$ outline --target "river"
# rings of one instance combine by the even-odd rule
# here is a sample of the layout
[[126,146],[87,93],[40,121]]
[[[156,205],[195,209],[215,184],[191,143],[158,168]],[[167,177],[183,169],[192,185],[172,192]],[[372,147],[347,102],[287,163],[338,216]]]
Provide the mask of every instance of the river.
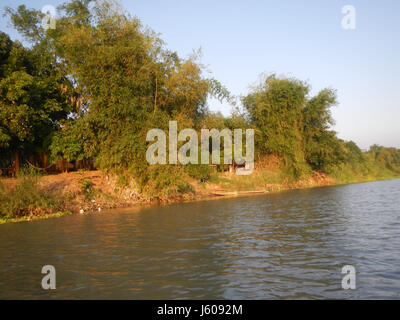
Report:
[[[376,299],[400,299],[400,179],[348,185],[289,191],[273,194],[176,204],[162,207],[108,211],[86,215],[76,215],[37,221],[0,225],[0,298],[5,299]],[[53,265],[56,270],[56,290],[43,290],[41,285],[43,265]],[[353,265],[356,271],[356,290],[343,290],[341,283],[344,276],[341,272],[343,265]]]

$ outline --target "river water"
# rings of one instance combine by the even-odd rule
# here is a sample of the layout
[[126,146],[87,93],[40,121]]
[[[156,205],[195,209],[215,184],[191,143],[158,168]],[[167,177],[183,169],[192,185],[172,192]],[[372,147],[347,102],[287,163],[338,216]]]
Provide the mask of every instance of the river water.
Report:
[[[400,299],[400,179],[349,185],[290,191],[281,193],[178,204],[134,210],[120,210],[87,215],[75,215],[39,221],[0,225],[0,298],[7,299],[259,299],[373,299]],[[53,265],[56,270],[56,290],[43,290],[41,285],[43,265]],[[356,290],[343,290],[341,283],[344,276],[341,272],[343,265],[353,265],[356,271]]]

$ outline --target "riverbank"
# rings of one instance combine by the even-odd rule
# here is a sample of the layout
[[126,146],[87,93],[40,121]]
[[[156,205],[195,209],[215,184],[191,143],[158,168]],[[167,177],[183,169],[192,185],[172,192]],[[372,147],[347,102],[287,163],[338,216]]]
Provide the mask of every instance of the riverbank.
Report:
[[[255,170],[252,175],[240,176],[226,172],[213,173],[207,182],[201,182],[194,180],[189,181],[191,188],[190,192],[175,194],[163,199],[151,198],[141,195],[133,185],[129,187],[119,185],[115,176],[105,174],[99,170],[89,171],[83,171],[41,176],[34,180],[23,178],[22,182],[14,178],[1,178],[0,183],[4,194],[8,193],[12,195],[2,201],[14,201],[14,198],[25,198],[9,206],[9,215],[0,217],[0,223],[28,221],[63,216],[67,214],[85,214],[99,212],[106,209],[111,209],[133,207],[189,201],[217,199],[223,197],[234,197],[248,195],[278,192],[291,189],[300,189],[396,178],[396,175],[374,176],[365,176],[355,175],[351,179],[347,178],[343,181],[322,173],[314,172],[296,181],[289,178],[280,170],[275,163]],[[28,193],[24,197],[23,193]]]

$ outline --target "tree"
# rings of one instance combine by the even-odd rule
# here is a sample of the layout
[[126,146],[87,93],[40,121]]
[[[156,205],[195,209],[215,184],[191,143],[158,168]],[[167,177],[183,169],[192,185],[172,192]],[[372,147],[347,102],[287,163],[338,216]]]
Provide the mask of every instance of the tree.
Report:
[[[174,52],[165,49],[163,42],[152,30],[143,27],[138,19],[130,17],[120,8],[107,1],[98,1],[91,5],[91,1],[72,0],[59,7],[56,29],[43,30],[39,23],[42,15],[39,11],[27,9],[21,5],[17,10],[7,9],[7,12],[16,28],[31,42],[34,49],[39,52],[45,52],[52,66],[61,72],[63,78],[70,79],[73,101],[78,104],[68,123],[64,123],[63,130],[53,135],[53,142],[50,147],[53,157],[63,157],[73,160],[89,156],[85,144],[96,146],[90,155],[101,169],[119,172],[126,171],[145,183],[154,172],[149,173],[145,155],[147,147],[146,138],[147,131],[152,128],[168,129],[168,120],[177,120],[181,127],[198,127],[207,110],[207,97],[212,95],[222,99],[230,94],[217,80],[203,77],[203,67],[198,61],[198,53],[187,59],[182,59]],[[78,130],[84,122],[85,133],[80,135]]]
[[251,123],[255,126],[256,132],[256,146],[261,154],[272,154],[277,155],[283,159],[287,167],[292,168],[294,176],[298,177],[306,169],[304,155],[302,145],[302,111],[306,102],[306,95],[308,94],[309,88],[307,84],[296,79],[286,78],[278,78],[272,74],[241,101],[249,114]]
[[337,104],[336,92],[331,89],[323,89],[318,94],[307,101],[305,107],[302,111],[303,123],[304,149],[307,162],[313,170],[317,170],[327,172],[345,160],[345,147],[342,141],[336,137],[336,132],[329,130],[334,123],[331,113],[331,107]]
[[71,106],[67,101],[67,93],[57,72],[49,65],[44,66],[35,62],[39,59],[34,50],[26,49],[18,42],[12,42],[5,33],[0,33],[2,53],[0,87],[0,143],[1,155],[4,163],[13,153],[18,164],[19,155],[28,156],[34,154],[38,154],[46,150],[49,139],[53,132],[58,129],[58,121],[67,117]]

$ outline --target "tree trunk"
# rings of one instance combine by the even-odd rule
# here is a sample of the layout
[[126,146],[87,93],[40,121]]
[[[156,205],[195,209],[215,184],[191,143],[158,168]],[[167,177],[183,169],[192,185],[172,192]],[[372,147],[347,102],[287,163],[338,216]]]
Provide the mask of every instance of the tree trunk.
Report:
[[15,154],[14,170],[15,175],[20,169],[20,158],[18,150]]

